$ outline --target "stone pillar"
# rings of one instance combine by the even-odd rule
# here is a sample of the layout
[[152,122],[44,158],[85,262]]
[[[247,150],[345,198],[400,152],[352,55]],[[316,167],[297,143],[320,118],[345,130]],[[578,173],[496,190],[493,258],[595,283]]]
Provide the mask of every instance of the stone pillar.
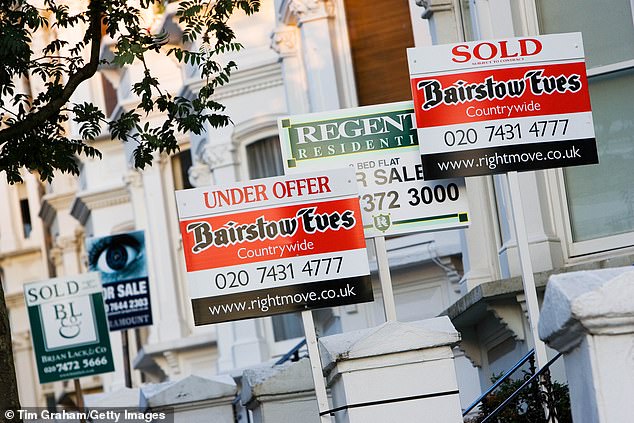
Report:
[[280,25],[275,30],[271,36],[271,48],[276,51],[280,57],[285,85],[285,89],[288,112],[292,114],[301,114],[309,112],[309,104],[307,96],[308,90],[305,71],[303,67],[299,46],[299,32],[297,27],[288,25]]
[[164,179],[172,175],[164,175],[167,158],[160,157],[142,173],[142,181],[145,206],[147,212],[145,217],[146,225],[146,247],[148,254],[148,269],[154,289],[153,306],[158,302],[158,307],[154,310],[155,324],[150,330],[150,338],[153,343],[164,342],[181,338],[184,332],[183,314],[179,306],[178,275],[176,258],[173,251],[175,243],[171,236],[171,231],[167,230],[173,224],[172,217],[168,214],[169,206],[168,202],[172,201],[173,192],[167,192]]
[[495,194],[492,181],[490,177],[465,178],[472,224],[464,232],[463,248],[464,254],[463,259],[466,270],[463,280],[466,284],[466,290],[470,291],[482,283],[500,279],[499,257],[496,248],[498,242],[495,234],[499,232],[498,224],[492,211],[495,199]]
[[207,423],[212,422],[229,423],[234,421],[233,404],[237,391],[237,387],[233,379],[228,376],[221,376],[210,378],[204,378],[193,375],[178,381],[152,385],[146,385],[141,388],[141,395],[140,406],[142,410],[157,412],[173,413],[174,423]]
[[461,23],[459,21],[459,17],[454,8],[456,4],[455,0],[416,0],[416,4],[421,7],[421,18],[429,20],[430,30],[433,44],[447,44],[462,41],[464,36]]
[[551,276],[548,283],[539,323],[539,336],[551,347],[563,353],[570,392],[572,415],[574,423],[605,423],[634,421],[634,409],[630,406],[634,395],[634,268],[630,267],[577,272]]
[[280,6],[280,14],[284,23],[290,25],[296,25],[300,30],[302,58],[306,76],[310,109],[312,112],[338,109],[340,106],[339,97],[333,87],[338,87],[335,66],[335,62],[332,50],[333,46],[329,24],[329,20],[333,13],[333,3],[326,0],[282,0]]
[[121,411],[122,408],[130,411],[139,412],[140,394],[140,388],[122,388],[107,393],[89,394],[84,396],[84,404],[87,409],[97,409],[101,411],[104,411],[108,409],[119,409],[116,411]]
[[290,416],[301,416],[302,423],[319,423],[320,421],[309,360],[305,358],[297,362],[271,367],[264,367],[245,370],[242,381],[243,387],[241,397],[242,403],[253,412],[254,423],[278,423],[292,420]]
[[446,316],[432,319],[410,323],[388,322],[378,327],[321,338],[320,343],[322,362],[332,394],[333,413],[337,423],[365,423],[394,421],[396,415],[399,421],[427,421],[437,423],[462,423],[462,417],[452,347],[459,342],[460,336]]

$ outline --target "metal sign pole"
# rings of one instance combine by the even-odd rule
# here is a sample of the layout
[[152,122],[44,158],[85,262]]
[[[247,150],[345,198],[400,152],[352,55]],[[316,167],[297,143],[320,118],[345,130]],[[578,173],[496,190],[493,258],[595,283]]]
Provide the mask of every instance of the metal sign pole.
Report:
[[[72,381],[74,381],[74,387],[76,399],[76,405],[79,412],[84,414],[85,410],[85,409],[83,393],[80,382],[80,379],[76,378]],[[85,423],[85,419],[82,414],[82,416],[80,419],[81,423]]]
[[126,388],[132,388],[132,383],[130,362],[129,345],[129,340],[128,331],[129,330],[125,329],[121,331],[121,332],[123,359],[124,370],[125,384]]
[[329,410],[329,405],[326,388],[324,380],[317,340],[312,312],[311,310],[306,310],[301,312],[308,351],[311,368],[314,381],[316,397],[320,414],[320,419],[321,423],[331,423],[331,418],[327,415],[321,415],[325,411]]
[[547,364],[548,360],[545,344],[541,340],[538,335],[539,307],[528,243],[520,191],[518,176],[516,171],[507,172],[507,177],[513,217],[521,267],[524,292],[525,294],[528,313],[528,318],[535,351],[538,368],[541,368]]
[[376,236],[374,239],[375,252],[377,261],[378,273],[382,291],[385,314],[387,321],[397,321],[395,300],[392,285],[387,252],[386,242],[384,236]]

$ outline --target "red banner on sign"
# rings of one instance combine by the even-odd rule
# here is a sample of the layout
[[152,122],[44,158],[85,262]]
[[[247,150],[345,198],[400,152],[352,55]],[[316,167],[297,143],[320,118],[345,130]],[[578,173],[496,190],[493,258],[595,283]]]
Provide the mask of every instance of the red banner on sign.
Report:
[[188,272],[302,256],[365,248],[358,198],[344,199],[295,205],[237,213],[227,214],[181,221],[180,226],[184,247],[187,270]]
[[592,111],[588,92],[585,65],[582,61],[573,63],[508,68],[435,76],[416,77],[411,80],[416,116],[417,127],[421,128],[513,118],[583,112]]

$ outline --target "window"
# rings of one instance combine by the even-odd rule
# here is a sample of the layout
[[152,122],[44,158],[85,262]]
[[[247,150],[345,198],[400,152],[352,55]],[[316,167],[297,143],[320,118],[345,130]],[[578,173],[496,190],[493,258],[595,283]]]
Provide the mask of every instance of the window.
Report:
[[30,237],[32,230],[32,224],[29,203],[27,195],[26,187],[24,183],[19,183],[21,184],[17,184],[20,212],[22,224],[23,236],[26,240]]
[[283,175],[284,172],[283,167],[282,158],[279,142],[279,138],[275,135],[247,145],[246,149],[249,177],[253,179]]
[[172,157],[172,170],[175,190],[179,190],[193,188],[193,186],[190,182],[188,172],[192,165],[192,157],[189,149],[183,149]]
[[608,5],[599,5],[595,0],[539,0],[538,5],[541,33],[582,32],[588,70],[591,97],[600,164],[596,165],[568,168],[563,170],[570,227],[570,236],[573,243],[572,255],[576,255],[631,245],[634,240],[628,233],[634,232],[634,190],[632,164],[634,157],[634,57],[634,21],[631,0],[614,0]]
[[[246,151],[248,170],[250,179],[254,179],[283,175],[283,166],[279,140],[278,136],[272,136],[250,144],[246,146]],[[274,339],[277,342],[299,337],[304,334],[301,316],[297,313],[273,316],[272,320]]]

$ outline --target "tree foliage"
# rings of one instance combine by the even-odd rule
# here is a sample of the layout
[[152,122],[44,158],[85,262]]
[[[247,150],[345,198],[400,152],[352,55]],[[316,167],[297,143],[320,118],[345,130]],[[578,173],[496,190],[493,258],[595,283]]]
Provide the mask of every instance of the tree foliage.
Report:
[[[260,0],[186,0],[179,2],[175,18],[182,29],[181,43],[170,46],[168,33],[151,33],[142,18],[144,9],[164,7],[163,0],[139,0],[135,1],[123,0],[0,0],[0,171],[5,171],[9,182],[21,182],[19,170],[23,167],[38,172],[41,179],[50,181],[55,170],[79,174],[76,156],[101,157],[101,153],[90,144],[100,134],[103,126],[107,127],[113,139],[134,143],[134,165],[140,169],[151,164],[153,152],[170,153],[178,150],[176,134],[180,132],[202,133],[206,126],[219,127],[228,124],[229,119],[223,112],[225,107],[213,99],[214,90],[227,82],[236,66],[234,62],[221,63],[220,54],[242,49],[227,22],[230,16],[239,9],[250,15],[259,9]],[[140,99],[133,108],[121,113],[111,121],[107,121],[104,110],[93,103],[71,103],[72,95],[80,84],[95,76],[100,66],[124,67],[136,61],[143,66],[142,78],[131,83],[132,91]],[[175,57],[179,63],[199,67],[204,84],[195,98],[184,98],[163,90],[147,64],[150,51]],[[82,29],[78,40],[62,39],[54,35],[41,50],[33,51],[33,40],[42,34],[63,34],[66,28]],[[20,92],[20,81],[37,82],[45,88],[36,92]],[[107,61],[100,57],[105,38],[112,41],[114,55]],[[140,123],[150,113],[162,113],[164,118],[160,124]],[[68,135],[68,123],[75,121],[80,136],[74,138]]]

